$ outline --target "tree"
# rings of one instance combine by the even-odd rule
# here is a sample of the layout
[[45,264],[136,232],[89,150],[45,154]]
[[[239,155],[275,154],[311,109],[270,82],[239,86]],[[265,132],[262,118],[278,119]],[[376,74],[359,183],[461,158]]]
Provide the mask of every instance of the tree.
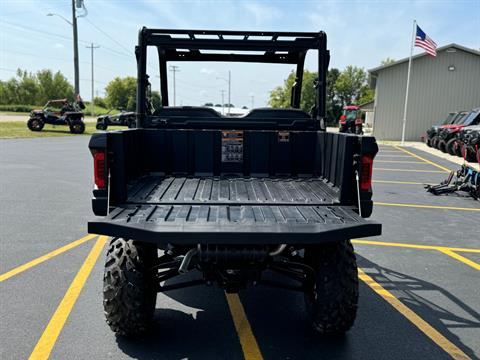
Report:
[[75,100],[74,99],[74,90],[72,86],[68,81],[65,76],[58,71],[54,75],[51,70],[45,69],[37,72],[36,76],[38,80],[39,90],[39,95],[40,104],[52,99],[57,99],[66,98],[71,101]]
[[214,105],[213,103],[209,102],[208,102],[204,104],[204,106],[211,107],[215,106]]
[[105,89],[106,93],[106,97],[105,98],[108,106],[112,108],[121,108],[132,111],[136,109],[136,79],[133,77],[127,77],[123,78],[117,77],[109,82]]
[[387,57],[387,58],[381,61],[381,66],[393,64],[391,63],[395,63],[395,60],[393,58]]
[[[340,117],[341,113],[342,107],[335,88],[335,84],[340,74],[340,70],[333,68],[327,72],[327,94],[326,105],[327,119],[333,122]],[[295,73],[292,71],[284,82],[283,86],[279,86],[272,90],[270,96],[269,105],[273,107],[285,108],[290,107],[291,91],[295,77]],[[315,80],[318,76],[318,72],[312,72],[305,70],[303,79],[302,88],[301,108],[305,111],[310,112],[315,103]]]
[[335,84],[336,94],[342,106],[353,104],[361,104],[373,100],[374,96],[374,91],[369,86],[367,80],[367,75],[364,69],[349,65],[339,76]]

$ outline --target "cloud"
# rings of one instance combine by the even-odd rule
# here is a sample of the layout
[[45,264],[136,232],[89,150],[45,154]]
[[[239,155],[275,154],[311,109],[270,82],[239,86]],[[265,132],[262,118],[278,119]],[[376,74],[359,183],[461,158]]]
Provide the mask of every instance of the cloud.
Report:
[[202,68],[200,71],[201,74],[211,75],[212,74],[215,72],[214,69],[208,68]]
[[283,15],[282,11],[275,7],[258,3],[245,3],[244,7],[255,19],[257,25],[260,24],[281,18]]
[[60,43],[55,43],[54,45],[53,43],[53,48],[58,49],[64,48],[64,45]]

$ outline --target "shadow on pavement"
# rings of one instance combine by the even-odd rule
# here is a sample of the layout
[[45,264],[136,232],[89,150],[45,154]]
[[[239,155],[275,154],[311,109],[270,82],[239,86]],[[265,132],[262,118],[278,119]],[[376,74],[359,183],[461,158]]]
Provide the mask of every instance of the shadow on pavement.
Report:
[[[158,295],[157,304],[153,325],[149,332],[142,338],[129,340],[118,336],[116,340],[120,349],[131,358],[139,359],[243,359],[242,350],[237,336],[223,291],[215,287],[197,286],[189,288],[171,291]],[[197,272],[193,272],[181,277],[180,280],[173,280],[166,282],[170,284],[191,280],[200,276]]]
[[[392,292],[400,301],[430,324],[434,328],[472,358],[476,358],[474,351],[465,345],[450,329],[459,328],[470,328],[480,330],[480,314],[454,295],[442,288],[436,285],[418,278],[414,277],[380,266],[357,254],[358,265],[371,277],[385,289]],[[445,299],[454,304],[460,309],[460,313],[468,314],[468,318],[454,313],[446,308],[439,305],[440,302],[445,303]],[[419,295],[422,293],[429,297]],[[436,299],[434,302],[429,299]]]

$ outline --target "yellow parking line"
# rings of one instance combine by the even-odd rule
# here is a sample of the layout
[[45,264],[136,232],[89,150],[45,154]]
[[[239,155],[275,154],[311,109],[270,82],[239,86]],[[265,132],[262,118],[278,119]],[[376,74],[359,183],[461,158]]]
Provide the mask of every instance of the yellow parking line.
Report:
[[452,251],[448,249],[443,249],[439,251],[465,264],[479,271],[480,271],[480,264],[477,263]]
[[415,185],[427,185],[426,183],[414,182],[402,181],[398,181],[380,180],[373,180],[373,183],[379,183],[394,184],[398,184]]
[[394,247],[409,248],[427,250],[447,251],[451,251],[475,253],[480,253],[480,249],[466,248],[450,247],[430,245],[425,245],[405,243],[387,242],[375,241],[356,239],[351,242],[355,244],[370,245],[381,246]]
[[393,160],[375,160],[375,163],[397,163],[414,164],[424,164],[424,162],[420,161],[411,161]]
[[467,211],[480,212],[480,208],[466,208],[460,207],[442,206],[428,205],[414,204],[394,203],[374,202],[374,205],[381,206],[405,207],[417,208],[432,209],[456,210],[459,211]]
[[394,148],[398,149],[398,150],[402,151],[407,154],[425,162],[442,170],[445,172],[450,173],[451,171],[451,170],[438,164],[437,164],[434,162],[426,159],[407,150],[395,145]]
[[385,157],[400,158],[411,158],[411,156],[405,155],[382,155],[381,152],[378,156],[377,154],[375,158],[381,157]]
[[237,333],[239,337],[245,360],[262,360],[263,358],[255,338],[241,302],[237,294],[230,294],[226,293],[227,300]]
[[389,171],[408,172],[414,172],[433,173],[443,173],[443,171],[433,170],[423,170],[409,169],[405,169],[387,168],[382,168],[374,167],[374,171]]
[[450,341],[423,319],[399,300],[391,293],[374,280],[361,269],[358,269],[360,279],[385,300],[435,343],[440,347],[454,359],[470,359],[463,351]]
[[42,256],[30,261],[11,270],[5,273],[0,275],[0,283],[12,277],[33,267],[54,257],[76,247],[88,241],[97,236],[94,234],[90,234],[86,236],[72,242],[64,246],[50,252]]
[[80,293],[86,282],[98,258],[101,253],[107,239],[107,236],[99,236],[92,249],[71,284],[66,293],[49,322],[43,333],[31,354],[29,358],[31,360],[44,360],[48,359],[59,335],[70,313],[78,298]]

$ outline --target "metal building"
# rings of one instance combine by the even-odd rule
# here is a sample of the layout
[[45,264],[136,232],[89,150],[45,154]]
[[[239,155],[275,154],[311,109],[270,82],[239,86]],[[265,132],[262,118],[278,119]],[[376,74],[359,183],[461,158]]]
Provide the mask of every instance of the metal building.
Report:
[[[424,53],[412,57],[412,63],[405,140],[418,141],[422,133],[431,125],[441,122],[450,111],[467,110],[480,106],[480,52],[455,44],[451,44],[437,49],[437,56],[434,58]],[[375,89],[374,120],[373,134],[380,140],[400,140],[401,138],[408,65],[408,57],[396,62],[369,70],[372,80],[371,85]]]

